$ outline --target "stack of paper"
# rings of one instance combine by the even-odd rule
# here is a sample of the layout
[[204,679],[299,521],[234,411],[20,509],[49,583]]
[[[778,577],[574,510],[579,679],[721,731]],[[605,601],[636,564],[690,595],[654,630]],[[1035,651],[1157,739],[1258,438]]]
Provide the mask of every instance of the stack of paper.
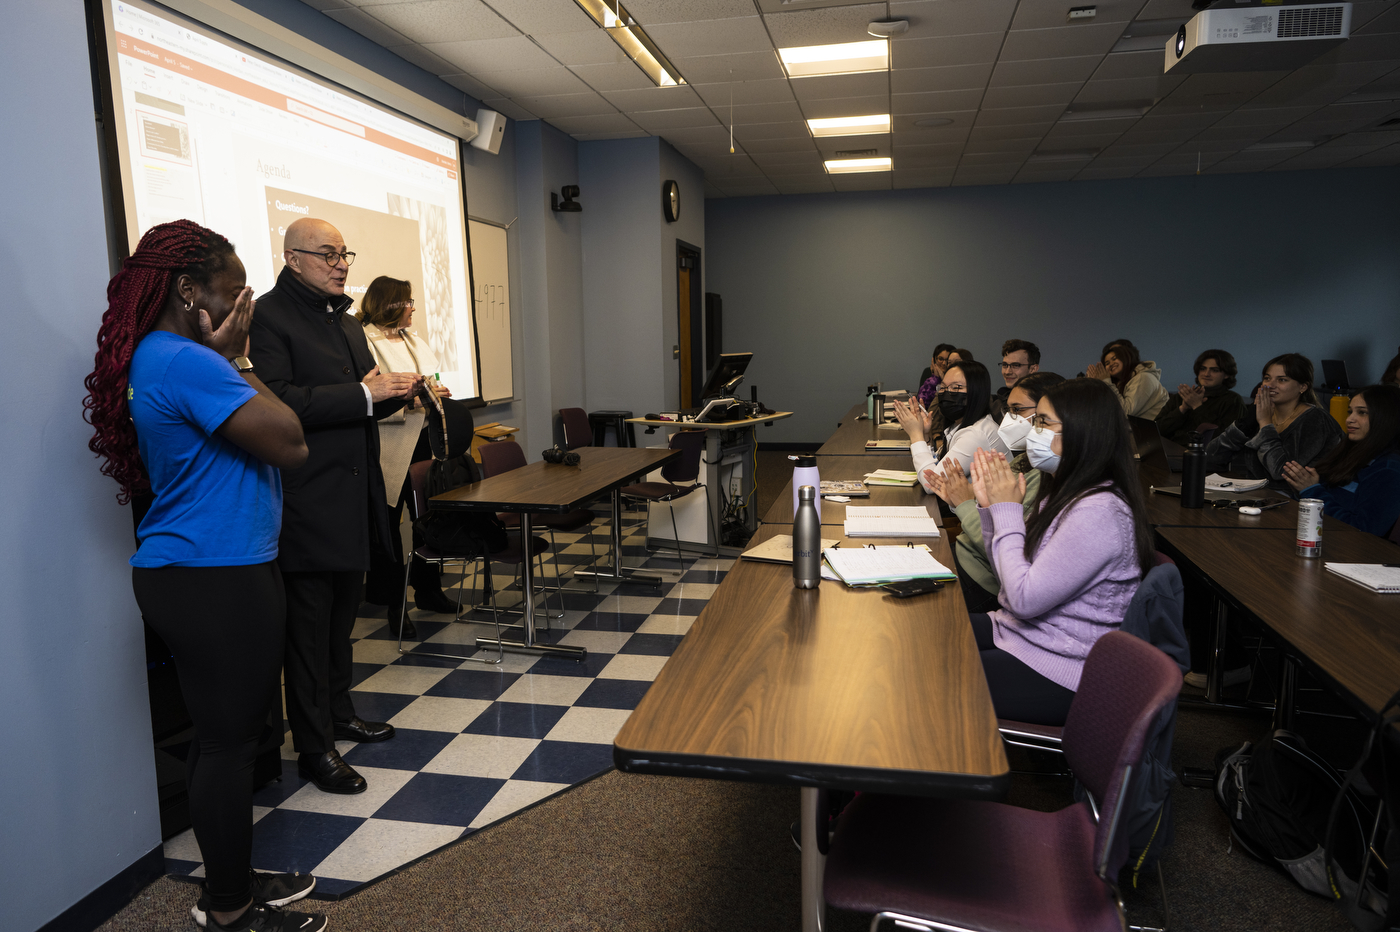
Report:
[[851,586],[880,585],[897,581],[926,578],[955,580],[956,574],[933,558],[927,547],[889,546],[880,548],[868,547],[827,549],[823,553],[826,563],[841,581]]
[[1205,480],[1205,486],[1207,490],[1230,492],[1250,492],[1262,488],[1268,484],[1268,479],[1255,480],[1225,477],[1218,474],[1209,474]]
[[[793,541],[791,535],[775,535],[741,554],[742,558],[754,561],[789,564],[793,563]],[[823,549],[836,545],[836,540],[823,538],[820,545]]]
[[849,537],[939,537],[940,533],[936,520],[921,506],[862,507],[847,506],[844,533]]
[[864,484],[868,486],[887,486],[912,487],[918,483],[917,473],[913,471],[889,470],[880,469],[866,474]]
[[1377,593],[1400,593],[1400,566],[1377,564],[1338,563],[1325,562],[1325,569],[1346,579]]
[[900,440],[893,439],[879,440],[871,440],[866,442],[865,449],[868,452],[891,452],[908,451],[911,446],[911,441],[907,438]]
[[861,496],[869,496],[870,493],[865,483],[860,480],[820,480],[820,493],[824,496],[830,495]]

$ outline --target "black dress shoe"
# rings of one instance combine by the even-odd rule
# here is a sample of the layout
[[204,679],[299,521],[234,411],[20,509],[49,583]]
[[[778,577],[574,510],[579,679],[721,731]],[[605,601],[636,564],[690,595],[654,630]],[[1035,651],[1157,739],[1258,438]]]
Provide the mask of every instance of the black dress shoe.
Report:
[[333,750],[322,753],[303,753],[298,756],[298,771],[301,776],[311,781],[322,791],[340,794],[355,794],[363,792],[367,789],[367,781],[345,762],[337,751]]
[[350,740],[363,743],[373,743],[387,740],[395,736],[395,730],[392,725],[385,723],[363,721],[358,716],[347,722],[334,722],[334,738],[342,740]]
[[[416,628],[406,612],[399,616],[399,607],[394,607],[389,610],[389,629],[395,638],[401,637],[405,640],[417,640]],[[400,624],[402,624],[403,631],[400,633]]]
[[457,604],[440,591],[415,592],[415,605],[421,610],[442,614],[448,614],[455,615],[458,610]]

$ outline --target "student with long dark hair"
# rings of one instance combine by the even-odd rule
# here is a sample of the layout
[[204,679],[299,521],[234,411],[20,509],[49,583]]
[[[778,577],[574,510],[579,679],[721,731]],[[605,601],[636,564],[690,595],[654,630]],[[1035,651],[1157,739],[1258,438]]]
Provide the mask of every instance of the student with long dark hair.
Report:
[[1001,585],[999,611],[971,616],[997,717],[1050,725],[1063,725],[1089,651],[1100,636],[1119,627],[1143,577],[1154,564],[1154,545],[1131,448],[1129,427],[1116,393],[1102,381],[1087,378],[1066,381],[1049,389],[1040,399],[1026,446],[1031,465],[1049,475],[1039,508],[1028,521],[1024,516],[1025,476],[1014,472],[1003,456],[978,449],[972,469],[972,486],[978,502],[982,536]]
[[1161,383],[1161,371],[1154,361],[1142,359],[1139,351],[1132,342],[1125,339],[1114,342],[1104,347],[1099,363],[1090,366],[1086,375],[1107,382],[1114,388],[1127,415],[1154,420],[1168,402],[1169,394]]
[[1275,488],[1285,490],[1283,466],[1291,460],[1307,467],[1314,465],[1344,438],[1341,428],[1325,409],[1320,406],[1313,391],[1313,367],[1311,361],[1301,354],[1286,353],[1269,360],[1263,367],[1261,384],[1254,394],[1251,404],[1236,422],[1212,438],[1206,449],[1208,469],[1226,470],[1254,479],[1269,479]]
[[914,470],[920,474],[920,481],[926,492],[933,493],[933,487],[923,474],[928,470],[943,474],[942,461],[956,459],[965,474],[970,470],[974,451],[980,447],[1007,454],[1007,447],[998,435],[998,424],[990,412],[991,385],[988,371],[983,364],[965,360],[949,366],[941,390],[936,397],[938,408],[947,427],[944,433],[944,448],[941,456],[934,454],[927,441],[928,422],[915,405],[896,402],[895,409],[897,418],[910,437]]
[[133,586],[143,617],[170,646],[195,732],[185,761],[190,820],[205,863],[204,893],[192,911],[197,923],[213,928],[315,932],[326,927],[326,917],[276,909],[309,894],[316,881],[311,876],[254,874],[251,870],[253,768],[256,750],[277,691],[283,651],[285,605],[277,559],[282,506],[279,468],[298,468],[309,456],[299,418],[255,375],[246,356],[254,305],[243,266],[227,239],[186,219],[151,227],[108,287],[108,306],[99,331],[94,370],[86,379],[85,414],[96,431],[89,447],[106,461],[101,470],[121,485],[121,502],[148,488],[155,498],[137,530],[139,546],[131,561]]
[[1155,419],[1161,435],[1185,446],[1204,424],[1213,424],[1220,430],[1237,421],[1244,410],[1244,399],[1232,390],[1236,384],[1238,366],[1232,354],[1220,349],[1208,349],[1200,354],[1193,365],[1194,384],[1180,384]]
[[1320,499],[1324,502],[1324,513],[1375,535],[1386,537],[1400,518],[1400,386],[1378,384],[1362,389],[1351,398],[1346,426],[1347,437],[1313,468],[1291,461],[1283,467],[1283,477],[1300,497]]
[[916,393],[922,405],[926,407],[930,404],[945,373],[948,366],[950,354],[956,351],[952,344],[940,343],[933,350],[930,366],[925,368],[920,377],[919,386]]

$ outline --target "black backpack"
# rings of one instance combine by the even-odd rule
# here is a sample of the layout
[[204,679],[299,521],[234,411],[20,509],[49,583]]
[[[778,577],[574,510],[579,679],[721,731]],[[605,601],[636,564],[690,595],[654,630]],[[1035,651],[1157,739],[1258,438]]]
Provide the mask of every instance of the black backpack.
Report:
[[[419,393],[425,403],[428,439],[432,455],[426,490],[429,498],[481,480],[480,468],[470,455],[470,446],[474,423],[470,410],[464,405],[451,399],[440,399],[429,390]],[[432,509],[418,518],[413,524],[426,544],[443,555],[453,557],[478,557],[504,550],[507,545],[506,528],[494,512]]]
[[[1215,798],[1230,822],[1232,842],[1255,859],[1278,867],[1308,892],[1331,899],[1354,898],[1375,812],[1332,766],[1310,751],[1301,737],[1280,729],[1256,745],[1248,742],[1237,748],[1223,748],[1216,756]],[[1384,897],[1368,879],[1363,898],[1384,913]],[[1328,827],[1336,803],[1335,821]],[[1330,848],[1324,846],[1330,830]]]

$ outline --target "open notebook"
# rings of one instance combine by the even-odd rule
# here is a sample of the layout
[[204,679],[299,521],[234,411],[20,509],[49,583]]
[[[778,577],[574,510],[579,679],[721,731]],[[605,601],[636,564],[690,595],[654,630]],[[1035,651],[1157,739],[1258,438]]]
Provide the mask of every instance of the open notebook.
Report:
[[1339,563],[1328,562],[1324,564],[1326,570],[1377,593],[1400,593],[1400,566],[1379,564]]

